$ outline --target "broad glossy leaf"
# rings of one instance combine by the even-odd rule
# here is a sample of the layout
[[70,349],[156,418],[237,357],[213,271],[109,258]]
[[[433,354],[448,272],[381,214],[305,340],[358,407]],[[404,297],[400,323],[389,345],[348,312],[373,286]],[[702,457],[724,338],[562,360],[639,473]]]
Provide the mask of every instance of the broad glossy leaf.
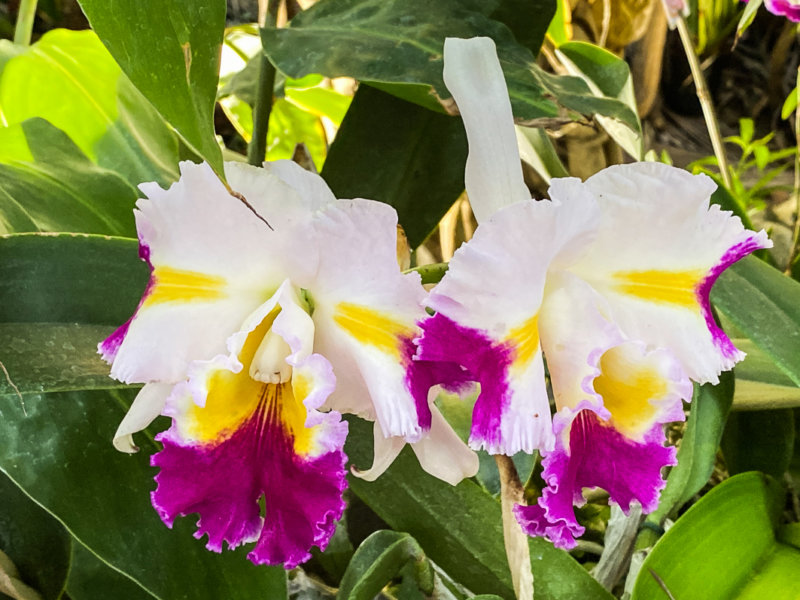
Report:
[[77,540],[73,540],[72,560],[66,590],[71,600],[107,600],[111,598],[117,598],[121,600],[151,600],[155,597],[131,579],[102,561]]
[[442,0],[436,3],[420,0],[323,0],[293,19],[288,27],[262,30],[265,52],[279,69],[291,77],[301,77],[310,73],[320,73],[329,77],[348,76],[362,81],[412,85],[403,97],[430,106],[430,95],[419,101],[420,86],[427,86],[451,108],[451,97],[442,80],[442,49],[446,37],[488,36],[494,39],[507,81],[515,118],[527,122],[566,116],[564,108],[586,114],[599,113],[622,120],[633,129],[637,129],[637,117],[625,104],[616,99],[595,97],[584,81],[576,77],[550,75],[537,66],[532,51],[517,41],[505,25],[486,16],[497,4],[468,0]]
[[464,166],[467,154],[467,140],[461,120],[432,112],[366,85],[361,85],[330,149],[321,174],[338,198],[368,198],[382,201],[394,206],[408,237],[410,246],[414,249],[424,240],[464,189]]
[[125,321],[133,312],[143,292],[148,276],[147,266],[138,257],[138,243],[134,240],[93,235],[71,234],[23,234],[0,237],[0,323],[75,323],[116,326]]
[[124,75],[93,32],[57,29],[47,33],[37,42],[7,61],[0,77],[0,123],[12,125],[40,116],[68,134],[75,144],[95,163],[123,175],[128,182],[135,184],[145,181],[158,181],[165,184],[177,179],[178,148],[177,139],[160,116]]
[[[349,476],[350,488],[395,530],[408,532],[417,540],[428,556],[458,582],[475,593],[495,594],[510,600],[513,594],[503,543],[500,504],[473,481],[467,480],[454,487],[428,475],[421,470],[410,448],[406,448],[384,475],[371,483]],[[541,539],[530,539],[531,560],[536,584],[536,600],[611,599],[610,595],[569,555]],[[372,462],[371,434],[372,425],[352,417],[346,451],[355,467],[363,468]]]
[[732,372],[721,373],[719,385],[713,386],[709,384],[695,386],[695,392],[686,428],[677,453],[678,464],[670,470],[666,486],[661,495],[658,508],[647,517],[648,521],[661,525],[668,516],[673,515],[707,483],[713,471],[720,442],[734,395],[734,376]]
[[750,340],[745,338],[735,338],[734,345],[747,354],[746,358],[736,366],[736,390],[734,396],[733,410],[742,411],[771,409],[795,407],[800,406],[800,388],[786,375],[775,364],[764,352]]
[[136,240],[80,235],[25,234],[0,237],[0,329],[0,358],[9,376],[0,376],[0,395],[8,394],[19,402],[16,394],[83,389],[104,389],[122,387],[108,376],[108,368],[96,354],[96,344],[132,314],[147,281],[147,267],[138,257]]
[[745,335],[764,351],[774,362],[795,384],[800,385],[800,287],[800,282],[795,281],[754,257],[748,257],[735,264],[724,272],[712,289],[711,298],[715,306]]
[[136,235],[132,209],[139,195],[136,189],[116,173],[97,165],[87,158],[66,134],[41,118],[34,118],[21,123],[0,129],[0,233],[39,231],[58,231],[100,233],[112,235]]
[[497,8],[491,13],[490,17],[505,24],[512,32],[518,42],[529,49],[534,55],[538,54],[550,22],[556,13],[557,4],[556,0],[499,0]]
[[20,578],[28,585],[40,593],[43,600],[58,600],[63,592],[70,567],[72,545],[70,537],[64,528],[42,508],[36,504],[17,487],[10,479],[0,472],[0,550],[6,553],[20,572]]
[[800,596],[800,550],[776,541],[775,533],[784,503],[783,487],[772,479],[757,473],[746,473],[728,479],[713,489],[682,516],[662,538],[645,560],[633,591],[633,600],[653,600],[667,597],[651,573],[656,573],[675,599],[701,598],[705,600],[763,599],[778,600],[792,600]]
[[433,589],[434,575],[431,567],[418,543],[407,533],[385,530],[372,533],[356,550],[341,581],[336,600],[371,600],[377,596],[383,587],[402,571],[409,563],[414,567],[415,580],[425,594],[430,595]]
[[[623,103],[636,115],[637,108],[630,69],[625,61],[607,50],[586,42],[568,42],[562,44],[556,49],[556,53],[571,75],[577,76],[585,81],[593,93],[600,98],[615,98]],[[598,121],[613,139],[636,160],[642,160],[644,155],[643,140],[640,126],[632,129],[615,119],[597,115]]]
[[224,0],[140,0],[133,2],[126,0],[79,0],[80,4],[92,27],[135,86],[182,136],[191,149],[211,164],[217,173],[222,173],[222,154],[215,137],[213,118],[221,48],[225,24],[226,4]]
[[0,468],[18,485],[66,526],[70,533],[103,560],[132,578],[153,595],[164,600],[191,599],[249,599],[254,597],[285,598],[285,575],[283,569],[255,566],[246,559],[246,549],[215,554],[206,550],[203,541],[193,539],[194,524],[191,518],[178,519],[171,531],[162,523],[149,501],[155,470],[149,466],[149,455],[159,448],[152,439],[140,438],[143,451],[135,455],[118,453],[109,441],[135,394],[135,390],[49,394],[28,397],[24,414],[18,399],[11,396],[0,397]]
[[729,418],[722,441],[722,448],[727,468],[731,474],[741,473],[754,470],[764,472],[780,480],[787,469],[792,457],[795,440],[795,427],[793,411],[789,409],[740,412],[732,413]]

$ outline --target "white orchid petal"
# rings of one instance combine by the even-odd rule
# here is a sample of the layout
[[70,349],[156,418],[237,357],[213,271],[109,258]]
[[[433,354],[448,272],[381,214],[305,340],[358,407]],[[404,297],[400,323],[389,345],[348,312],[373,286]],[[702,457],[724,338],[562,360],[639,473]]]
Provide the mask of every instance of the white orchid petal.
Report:
[[479,222],[485,221],[500,208],[531,197],[524,182],[507,88],[494,43],[490,38],[479,37],[470,39],[446,38],[444,46],[444,81],[456,101],[467,131],[469,149],[465,177],[466,188],[472,208]]
[[143,387],[137,395],[114,435],[113,442],[114,447],[121,452],[134,453],[138,451],[138,447],[134,444],[132,434],[141,431],[150,425],[161,413],[172,388],[170,384],[148,384]]

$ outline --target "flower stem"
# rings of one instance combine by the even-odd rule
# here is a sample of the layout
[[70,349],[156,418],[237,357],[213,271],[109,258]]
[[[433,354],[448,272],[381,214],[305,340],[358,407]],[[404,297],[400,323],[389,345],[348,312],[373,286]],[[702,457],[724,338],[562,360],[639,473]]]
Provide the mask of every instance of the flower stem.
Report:
[[[273,102],[273,93],[276,70],[262,49],[260,57],[259,74],[257,85],[255,105],[253,109],[253,130],[252,137],[248,146],[248,163],[259,167],[266,158],[267,148],[267,140],[270,116]],[[278,9],[281,0],[260,0],[259,4],[260,8],[259,23],[261,28],[276,26]]]
[[30,45],[33,27],[37,6],[37,0],[21,0],[19,7],[14,37],[14,43],[19,45],[26,46]]
[[695,51],[689,30],[683,16],[678,16],[676,22],[677,28],[690,68],[695,84],[697,97],[700,102],[707,128],[715,155],[717,159],[722,179],[726,188],[732,191],[732,183],[728,163],[713,104],[702,69]]
[[794,172],[794,183],[792,197],[795,203],[795,207],[794,226],[789,258],[785,271],[785,273],[791,275],[793,264],[798,254],[798,246],[800,242],[800,67],[798,67],[797,80],[797,87],[794,92],[798,95],[798,107],[795,112],[795,128],[796,144]]
[[494,456],[500,474],[502,516],[505,547],[515,593],[517,600],[534,600],[534,579],[532,570],[527,536],[522,530],[513,513],[513,507],[517,504],[524,504],[524,490],[511,457],[501,455]]

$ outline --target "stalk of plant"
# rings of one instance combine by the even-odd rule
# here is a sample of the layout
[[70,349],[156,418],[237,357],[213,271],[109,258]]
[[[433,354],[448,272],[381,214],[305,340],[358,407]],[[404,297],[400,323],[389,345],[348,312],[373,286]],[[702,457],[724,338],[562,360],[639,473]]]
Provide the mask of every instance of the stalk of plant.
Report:
[[697,97],[700,102],[707,128],[715,155],[717,159],[722,179],[726,188],[732,189],[732,184],[723,142],[713,104],[698,58],[694,50],[692,39],[685,20],[682,15],[677,15],[676,20],[676,25],[690,68],[695,84]]
[[36,12],[38,0],[21,0],[19,7],[14,37],[14,43],[19,45],[26,46],[30,45],[32,35],[32,31]]

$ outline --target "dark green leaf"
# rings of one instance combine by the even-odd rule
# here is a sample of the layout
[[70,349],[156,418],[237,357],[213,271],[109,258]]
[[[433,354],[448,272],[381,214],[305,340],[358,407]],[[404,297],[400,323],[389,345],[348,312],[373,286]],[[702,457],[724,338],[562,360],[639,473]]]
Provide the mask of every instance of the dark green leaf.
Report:
[[677,454],[678,464],[670,471],[665,488],[661,495],[658,509],[648,516],[648,520],[661,525],[668,515],[673,515],[707,483],[713,471],[720,442],[734,395],[734,376],[732,372],[723,372],[720,377],[720,383],[715,386],[707,384],[701,386],[696,385],[687,426]]
[[126,0],[80,0],[80,4],[94,30],[136,87],[176,129],[195,152],[209,162],[218,174],[222,174],[222,154],[215,137],[213,121],[221,48],[225,24],[226,4],[224,0],[140,0],[133,2]]
[[467,152],[466,137],[461,120],[431,112],[368,86],[361,85],[329,151],[322,175],[338,198],[364,197],[382,201],[394,206],[408,237],[410,246],[414,249],[423,241],[464,189],[464,168]]
[[42,117],[66,133],[85,155],[100,166],[119,173],[131,184],[152,180],[166,185],[177,178],[178,146],[176,137],[149,103],[131,84],[92,31],[52,30],[44,35],[40,40],[8,61],[0,78],[0,109],[4,124],[14,125],[35,117]]
[[496,9],[491,13],[490,17],[505,24],[512,32],[518,42],[529,49],[534,55],[538,55],[541,46],[549,24],[556,12],[556,0],[500,0]]
[[338,600],[371,600],[380,593],[381,589],[395,577],[410,562],[413,566],[414,579],[419,587],[426,595],[430,595],[433,589],[433,572],[430,565],[418,543],[407,533],[384,530],[375,532],[365,540],[356,551],[342,579],[337,596]]
[[731,474],[754,470],[763,472],[781,480],[788,467],[792,456],[795,438],[795,427],[792,409],[780,410],[737,412],[730,415],[722,442],[722,448],[727,468]]
[[663,537],[644,561],[633,591],[633,600],[658,600],[668,598],[654,576],[661,579],[674,598],[713,600],[751,599],[790,600],[800,597],[800,550],[776,542],[775,532],[783,507],[784,495],[782,487],[772,479],[757,473],[746,473],[729,479],[717,486],[684,514]]
[[0,376],[0,394],[8,394],[71,390],[116,388],[122,385],[108,377],[108,367],[97,356],[96,345],[132,314],[147,281],[147,266],[137,257],[137,243],[133,240],[99,236],[26,234],[0,237],[0,336],[0,359],[9,376]]
[[0,397],[0,467],[14,482],[65,525],[71,534],[104,561],[133,579],[155,596],[164,600],[282,598],[286,596],[284,569],[252,565],[246,558],[244,549],[215,554],[206,550],[202,541],[193,538],[194,522],[192,518],[178,519],[171,531],[162,523],[149,501],[154,470],[149,464],[149,454],[158,449],[153,439],[145,440],[145,451],[135,455],[126,455],[116,451],[109,441],[134,395],[134,389],[107,392],[60,393],[28,397],[25,412],[16,397]]
[[43,119],[35,118],[16,125],[0,129],[0,232],[59,231],[98,233],[114,235],[134,235],[135,230],[132,208],[139,195],[137,190],[116,173],[96,165],[88,159],[66,134]]
[[761,348],[795,384],[800,385],[800,288],[800,284],[754,257],[747,257],[725,271],[713,287],[711,297],[714,304],[739,330]]
[[[496,594],[508,600],[514,597],[503,542],[500,503],[472,481],[467,480],[454,487],[422,472],[410,449],[406,448],[383,476],[370,483],[354,477],[349,478],[351,489],[383,519],[396,530],[408,532],[419,542],[427,556],[457,581],[475,593]],[[530,550],[536,585],[536,600],[611,599],[610,595],[569,555],[541,539],[530,539]],[[372,425],[352,417],[346,451],[355,466],[363,468],[372,462]]]
[[77,235],[24,234],[0,237],[0,322],[38,323],[43,322],[80,323],[117,326],[124,322],[133,312],[146,285],[148,274],[147,266],[137,257],[138,245],[135,240],[89,235]]
[[117,598],[127,600],[151,600],[155,597],[128,577],[111,567],[89,551],[83,544],[74,539],[72,559],[66,590],[72,600],[106,600],[110,598]]
[[616,99],[595,97],[581,78],[548,74],[536,65],[533,52],[518,42],[507,26],[486,16],[495,6],[471,0],[442,0],[434,3],[423,0],[323,0],[293,19],[289,27],[261,30],[264,48],[271,61],[282,71],[293,78],[319,72],[329,77],[348,76],[363,81],[417,86],[404,89],[404,98],[430,106],[429,96],[421,96],[420,85],[429,86],[440,99],[451,99],[442,79],[442,54],[445,37],[489,36],[495,41],[506,78],[515,118],[528,122],[565,116],[563,108],[589,115],[599,113],[619,119],[635,130],[638,126],[637,116],[625,104]]
[[734,395],[733,410],[742,411],[797,407],[800,406],[800,389],[785,373],[781,371],[769,357],[748,338],[733,338],[736,347],[746,353],[746,358],[736,366],[736,390]]
[[[569,73],[583,79],[598,98],[604,97],[618,99],[635,115],[637,108],[630,69],[625,61],[611,52],[587,42],[567,42],[557,47],[556,52]],[[633,129],[617,120],[598,114],[597,119],[612,138],[635,159],[642,160],[644,153],[642,133],[637,115],[636,120],[637,126]]]
[[61,525],[20,490],[10,479],[0,472],[0,549],[10,557],[19,571],[23,582],[38,591],[44,600],[56,600],[61,597],[70,567],[70,558],[72,547],[70,537]]

